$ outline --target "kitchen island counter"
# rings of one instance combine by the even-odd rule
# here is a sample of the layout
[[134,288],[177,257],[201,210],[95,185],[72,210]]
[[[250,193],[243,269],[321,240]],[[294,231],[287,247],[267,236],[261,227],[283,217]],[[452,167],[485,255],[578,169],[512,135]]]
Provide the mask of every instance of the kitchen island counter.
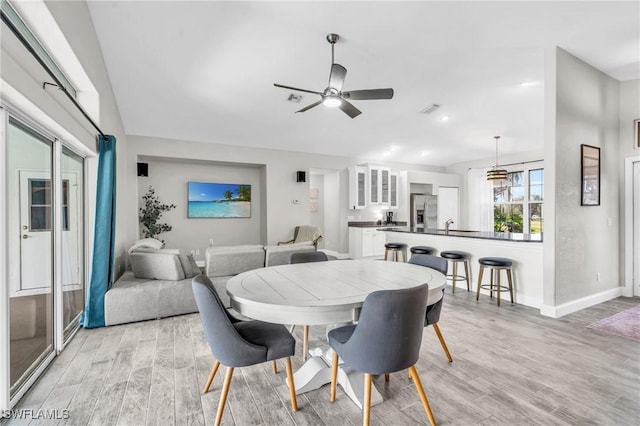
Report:
[[[434,247],[438,254],[444,251],[462,251],[468,253],[470,257],[471,277],[471,288],[474,293],[477,288],[477,281],[479,265],[478,259],[484,257],[505,257],[513,260],[514,298],[516,303],[540,309],[543,304],[543,249],[542,236],[534,235],[528,235],[509,233],[475,232],[450,230],[448,234],[443,230],[406,228],[386,228],[382,226],[376,230],[385,234],[385,242],[402,243],[407,244],[409,248],[413,246],[427,246]],[[465,281],[458,281],[456,287],[456,293],[466,291]],[[492,300],[480,299],[480,303],[496,303]],[[486,273],[483,282],[488,283],[490,274]],[[488,295],[488,291],[483,289],[480,293]],[[451,273],[451,264],[448,269]]]
[[412,227],[382,227],[377,230],[404,233],[434,235],[440,236],[455,237],[474,238],[505,241],[530,242],[542,242],[542,234],[526,234],[520,233],[498,232],[468,231],[470,230],[452,230],[446,231],[443,229],[427,229]]

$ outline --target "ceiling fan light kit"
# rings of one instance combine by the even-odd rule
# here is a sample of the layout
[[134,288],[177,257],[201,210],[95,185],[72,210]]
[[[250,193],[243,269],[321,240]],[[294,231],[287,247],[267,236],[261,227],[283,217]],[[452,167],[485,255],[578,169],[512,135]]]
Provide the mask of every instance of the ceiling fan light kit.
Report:
[[347,100],[363,100],[392,99],[394,92],[392,88],[378,89],[372,89],[349,91],[342,91],[343,84],[346,76],[347,71],[345,67],[334,62],[334,45],[339,39],[339,34],[329,33],[326,38],[331,45],[332,53],[332,61],[329,79],[328,87],[321,92],[282,85],[274,83],[274,86],[291,90],[320,95],[321,99],[295,112],[304,112],[321,104],[331,108],[337,107],[352,118],[356,118],[362,112]]
[[498,157],[498,141],[500,138],[500,136],[494,136],[496,148],[496,161],[495,165],[491,170],[487,171],[487,180],[492,181],[499,181],[507,179],[507,170],[499,168]]

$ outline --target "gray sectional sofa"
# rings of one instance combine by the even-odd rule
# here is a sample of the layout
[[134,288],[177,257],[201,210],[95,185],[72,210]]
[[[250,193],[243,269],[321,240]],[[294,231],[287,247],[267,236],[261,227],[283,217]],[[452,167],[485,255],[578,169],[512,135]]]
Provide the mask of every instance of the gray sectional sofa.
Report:
[[131,271],[125,272],[107,292],[105,296],[105,326],[113,325],[197,312],[197,308],[191,287],[192,277],[203,272],[211,278],[225,305],[229,308],[230,302],[226,292],[226,282],[233,276],[252,269],[289,263],[290,255],[294,252],[315,250],[312,242],[279,246],[245,245],[211,247],[206,250],[204,271],[200,270],[190,257],[183,254],[178,250],[169,250],[142,248],[130,252]]

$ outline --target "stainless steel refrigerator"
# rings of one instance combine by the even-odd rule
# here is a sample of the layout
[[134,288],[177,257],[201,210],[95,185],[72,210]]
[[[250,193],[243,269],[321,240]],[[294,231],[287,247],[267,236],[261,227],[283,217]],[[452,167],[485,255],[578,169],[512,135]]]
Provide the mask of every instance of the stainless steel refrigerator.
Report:
[[437,195],[411,194],[410,201],[411,219],[410,223],[411,227],[432,229],[436,229],[438,225],[437,220]]

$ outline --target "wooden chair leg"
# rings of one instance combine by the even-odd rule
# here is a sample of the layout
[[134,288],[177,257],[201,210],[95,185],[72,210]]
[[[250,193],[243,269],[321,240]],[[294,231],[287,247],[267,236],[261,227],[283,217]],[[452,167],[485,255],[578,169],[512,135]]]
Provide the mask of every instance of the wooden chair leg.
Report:
[[495,273],[496,279],[495,279],[497,291],[497,306],[500,306],[501,296],[500,276],[500,271],[499,269],[495,269]]
[[509,286],[510,297],[511,299],[511,303],[514,303],[513,291],[513,287],[512,272],[510,268],[508,269],[506,269]]
[[481,287],[483,274],[484,270],[484,266],[480,266],[479,275],[477,286],[477,291],[476,300],[479,300],[479,298]]
[[471,286],[470,281],[471,277],[470,272],[470,267],[469,262],[468,260],[464,260],[465,275],[467,287],[468,292],[469,291],[471,291]]
[[419,376],[415,367],[413,366],[409,368],[410,373],[413,377],[413,380],[419,395],[428,417],[431,426],[436,426],[436,422],[428,401],[427,397],[425,393]]
[[303,362],[307,360],[308,351],[309,337],[309,329],[310,329],[309,325],[305,325],[303,328],[303,354],[302,358]]
[[216,360],[213,366],[207,381],[203,390],[203,393],[207,393],[209,390],[213,380],[215,376],[220,365],[219,361]]
[[433,324],[432,323],[435,332],[447,357],[449,362],[452,362],[453,360],[448,348],[437,323]]
[[272,369],[274,374],[277,374],[278,373],[276,360],[273,360],[272,363]]
[[363,426],[369,426],[370,422],[370,417],[371,395],[372,379],[372,375],[368,373],[365,373],[364,378],[364,388],[363,421]]
[[330,396],[330,402],[334,402],[336,397],[337,377],[338,367],[338,363],[339,361],[337,352],[333,351],[332,364],[331,381]]
[[294,412],[298,410],[297,403],[296,393],[293,375],[291,361],[290,357],[287,357],[285,366],[286,366],[287,379],[288,383],[291,402],[291,407]]
[[234,369],[233,367],[228,367],[226,375],[224,381],[217,412],[215,423],[216,426],[220,426],[222,418],[224,409],[228,395]]
[[388,382],[389,382],[390,378],[390,374],[389,373],[385,373],[385,381]]

